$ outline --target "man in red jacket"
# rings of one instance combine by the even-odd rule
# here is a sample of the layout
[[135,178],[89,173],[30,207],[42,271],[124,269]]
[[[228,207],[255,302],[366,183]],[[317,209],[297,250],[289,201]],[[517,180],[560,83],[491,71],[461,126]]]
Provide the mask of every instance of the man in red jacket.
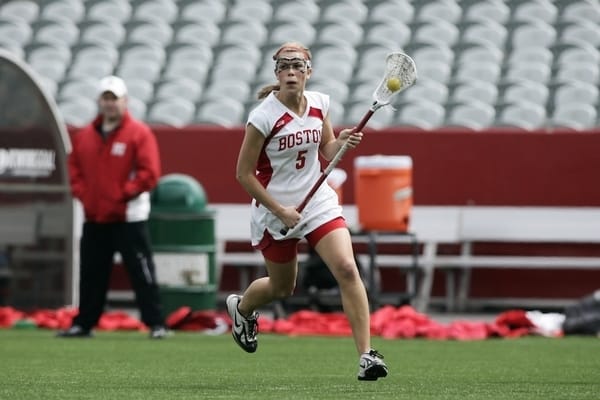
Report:
[[156,186],[160,173],[160,159],[156,139],[148,126],[132,117],[127,110],[127,89],[124,81],[113,75],[100,80],[99,97],[99,114],[94,121],[75,135],[73,139],[73,149],[68,160],[71,187],[73,195],[82,202],[85,218],[80,245],[80,297],[79,312],[69,329],[58,333],[58,337],[89,337],[104,310],[114,254],[120,253],[135,293],[142,320],[150,329],[150,338],[164,338],[167,334],[161,308],[147,224],[150,208],[150,191]]

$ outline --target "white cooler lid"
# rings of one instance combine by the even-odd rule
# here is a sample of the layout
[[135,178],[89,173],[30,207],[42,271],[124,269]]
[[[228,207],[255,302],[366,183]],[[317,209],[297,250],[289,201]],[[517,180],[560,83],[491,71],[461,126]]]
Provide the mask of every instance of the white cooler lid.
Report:
[[404,155],[403,156],[397,155],[373,155],[371,156],[359,156],[354,159],[354,165],[356,169],[374,168],[383,169],[405,169],[412,168],[412,157]]

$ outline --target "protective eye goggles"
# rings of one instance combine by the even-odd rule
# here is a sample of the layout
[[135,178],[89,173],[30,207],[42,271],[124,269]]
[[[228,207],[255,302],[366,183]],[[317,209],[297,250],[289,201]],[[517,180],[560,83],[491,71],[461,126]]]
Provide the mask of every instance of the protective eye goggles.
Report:
[[275,66],[275,72],[277,73],[288,70],[291,68],[296,71],[304,73],[307,69],[311,67],[310,60],[306,60],[301,58],[277,58]]

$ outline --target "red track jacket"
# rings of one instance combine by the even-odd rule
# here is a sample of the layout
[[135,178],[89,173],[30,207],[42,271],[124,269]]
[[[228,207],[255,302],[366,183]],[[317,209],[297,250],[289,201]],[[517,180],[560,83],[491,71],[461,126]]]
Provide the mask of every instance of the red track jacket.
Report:
[[120,126],[105,139],[100,132],[101,116],[97,117],[93,122],[74,135],[73,140],[73,149],[68,159],[71,188],[73,195],[82,202],[86,220],[97,223],[142,221],[147,219],[150,211],[150,200],[149,191],[156,186],[160,173],[160,159],[156,138],[147,125],[132,118],[127,111]]

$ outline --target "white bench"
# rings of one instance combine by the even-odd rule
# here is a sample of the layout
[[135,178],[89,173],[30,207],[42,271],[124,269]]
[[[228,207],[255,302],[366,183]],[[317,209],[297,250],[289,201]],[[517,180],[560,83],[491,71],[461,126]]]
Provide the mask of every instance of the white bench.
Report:
[[[536,244],[600,244],[600,208],[572,207],[465,207],[461,209],[459,221],[459,240],[461,244],[461,254],[457,256],[436,256],[432,268],[442,268],[448,271],[447,298],[447,306],[450,310],[466,308],[469,296],[471,269],[478,268],[557,269],[600,270],[600,256],[593,257],[574,255],[496,255],[474,254],[472,245],[477,242]],[[459,272],[458,291],[454,293],[454,271]]]
[[[600,244],[600,208],[572,207],[541,207],[415,206],[412,211],[410,231],[415,234],[421,249],[415,260],[411,253],[395,254],[358,254],[359,258],[367,269],[368,276],[367,283],[372,294],[379,295],[379,277],[381,268],[399,268],[409,272],[406,283],[411,292],[414,288],[410,285],[417,285],[414,306],[424,312],[429,307],[435,270],[446,271],[447,282],[445,303],[448,310],[464,309],[469,299],[470,272],[474,268],[566,269],[589,269],[600,270],[600,257],[571,256],[495,255],[473,254],[473,244],[477,242],[520,243],[553,243],[557,244],[582,243]],[[217,238],[220,244],[217,258],[219,265],[236,265],[240,267],[261,268],[263,264],[260,253],[228,253],[223,250],[226,241],[248,241],[250,237],[249,226],[249,209],[247,205],[233,204],[217,204]],[[344,205],[344,213],[350,227],[358,227],[358,217],[356,207],[352,205]],[[376,243],[394,242],[406,242],[406,236],[374,233]],[[459,253],[452,255],[438,254],[441,244],[452,244],[460,247]],[[420,277],[416,282],[410,274],[417,272]],[[458,288],[455,293],[455,280],[458,275]],[[364,238],[356,237],[355,241],[364,241]]]

